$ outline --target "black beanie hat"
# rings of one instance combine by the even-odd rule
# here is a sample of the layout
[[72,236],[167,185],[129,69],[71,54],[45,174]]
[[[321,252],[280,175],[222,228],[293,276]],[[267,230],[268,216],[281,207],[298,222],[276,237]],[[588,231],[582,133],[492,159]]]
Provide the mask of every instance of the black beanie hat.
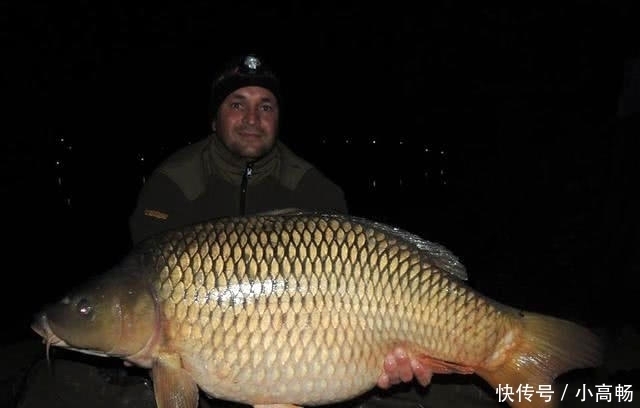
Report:
[[259,86],[270,90],[278,100],[279,106],[281,101],[280,86],[279,80],[269,68],[264,64],[262,60],[253,54],[232,59],[227,65],[226,69],[214,80],[213,84],[209,110],[211,119],[214,120],[218,109],[223,100],[231,93],[237,89],[247,86]]

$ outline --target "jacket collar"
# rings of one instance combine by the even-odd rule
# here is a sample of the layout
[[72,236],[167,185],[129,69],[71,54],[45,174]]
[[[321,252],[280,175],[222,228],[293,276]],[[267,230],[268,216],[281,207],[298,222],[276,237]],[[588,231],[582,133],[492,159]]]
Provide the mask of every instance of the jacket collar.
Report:
[[280,143],[278,140],[273,148],[264,156],[256,160],[249,160],[240,158],[230,152],[215,133],[210,135],[208,145],[204,152],[205,166],[208,173],[218,175],[228,182],[234,185],[240,185],[247,166],[251,165],[252,169],[251,177],[248,180],[249,185],[258,183],[271,175],[276,176],[279,174],[280,162]]

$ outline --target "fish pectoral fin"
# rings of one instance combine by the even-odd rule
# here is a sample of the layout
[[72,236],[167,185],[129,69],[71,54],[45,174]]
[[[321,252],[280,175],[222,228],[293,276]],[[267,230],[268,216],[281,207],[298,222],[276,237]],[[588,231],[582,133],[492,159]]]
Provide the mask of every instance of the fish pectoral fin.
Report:
[[431,369],[434,373],[441,374],[472,374],[476,371],[471,367],[466,366],[433,358],[422,354],[415,357],[423,365]]
[[191,376],[182,366],[180,357],[173,354],[163,354],[154,360],[152,368],[152,376],[156,403],[159,408],[197,408],[199,395],[197,385],[194,381]]

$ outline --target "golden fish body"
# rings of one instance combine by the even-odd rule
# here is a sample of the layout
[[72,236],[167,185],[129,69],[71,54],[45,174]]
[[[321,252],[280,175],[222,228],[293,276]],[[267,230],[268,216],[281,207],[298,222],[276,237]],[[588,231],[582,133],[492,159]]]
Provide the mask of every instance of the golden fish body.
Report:
[[440,359],[474,365],[489,361],[507,332],[514,336],[518,329],[510,314],[505,314],[438,268],[412,244],[401,238],[347,218],[310,216],[291,218],[252,218],[205,224],[164,237],[162,242],[154,244],[153,259],[158,275],[154,282],[166,327],[166,343],[177,349],[198,384],[207,392],[217,397],[249,403],[293,402],[304,405],[326,403],[352,397],[372,388],[382,369],[383,357],[396,345]]
[[[446,248],[389,226],[350,216],[300,213],[219,219],[186,227],[154,237],[136,248],[104,283],[91,285],[93,292],[118,294],[120,286],[126,295],[106,296],[128,311],[117,325],[123,327],[108,345],[87,341],[86,329],[60,312],[44,312],[33,328],[54,344],[117,356],[151,369],[159,406],[169,406],[176,394],[190,405],[196,385],[213,397],[259,406],[271,404],[319,405],[350,399],[374,387],[383,369],[384,357],[397,346],[404,347],[414,359],[418,359],[438,373],[477,373],[494,386],[509,380],[545,384],[568,369],[598,364],[600,343],[588,331],[572,323],[503,306],[466,286],[464,268]],[[66,306],[87,302],[88,292],[67,297]],[[130,284],[112,276],[128,276]],[[99,330],[115,325],[104,323]]]

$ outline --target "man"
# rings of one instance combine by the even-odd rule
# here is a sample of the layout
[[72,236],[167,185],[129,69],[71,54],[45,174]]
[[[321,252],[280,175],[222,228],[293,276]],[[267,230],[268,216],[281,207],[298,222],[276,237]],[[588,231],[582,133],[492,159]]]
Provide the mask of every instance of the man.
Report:
[[[178,151],[158,167],[141,190],[136,208],[130,218],[131,237],[135,244],[158,232],[211,218],[293,208],[315,210],[346,212],[347,206],[342,189],[327,178],[316,168],[293,153],[278,140],[281,96],[278,79],[254,56],[247,56],[229,68],[214,82],[212,98],[212,133],[207,139]],[[153,392],[146,371],[133,367],[126,370],[118,360],[97,358],[60,351],[66,358],[56,359],[55,376],[47,368],[46,361],[40,361],[29,374],[19,406],[25,408],[46,407],[123,407],[127,406],[150,407],[155,406]],[[378,384],[383,388],[412,379],[415,371],[422,381],[431,377],[429,372],[410,360],[402,350],[395,350],[382,362],[383,368]],[[233,404],[201,398],[200,406],[238,406]]]
[[131,240],[136,243],[157,232],[215,217],[241,215],[287,208],[347,212],[347,206],[342,189],[322,174],[318,169],[289,150],[278,138],[281,98],[280,86],[277,78],[256,56],[250,55],[233,62],[214,82],[211,101],[212,133],[208,138],[182,149],[165,160],[152,174],[141,190],[136,207],[130,219]]
[[[214,82],[212,89],[210,112],[212,119],[212,133],[206,139],[182,149],[172,155],[156,168],[141,190],[136,207],[130,219],[131,238],[134,244],[158,232],[216,217],[239,215],[293,208],[347,213],[347,204],[342,189],[326,177],[314,166],[296,155],[278,140],[279,125],[282,97],[278,78],[256,55],[248,55],[232,61]],[[388,389],[391,385],[411,381],[415,375],[418,381],[425,385],[430,382],[432,372],[417,361],[411,361],[403,349],[398,349],[388,355],[384,363],[386,372],[379,377],[378,386]]]

